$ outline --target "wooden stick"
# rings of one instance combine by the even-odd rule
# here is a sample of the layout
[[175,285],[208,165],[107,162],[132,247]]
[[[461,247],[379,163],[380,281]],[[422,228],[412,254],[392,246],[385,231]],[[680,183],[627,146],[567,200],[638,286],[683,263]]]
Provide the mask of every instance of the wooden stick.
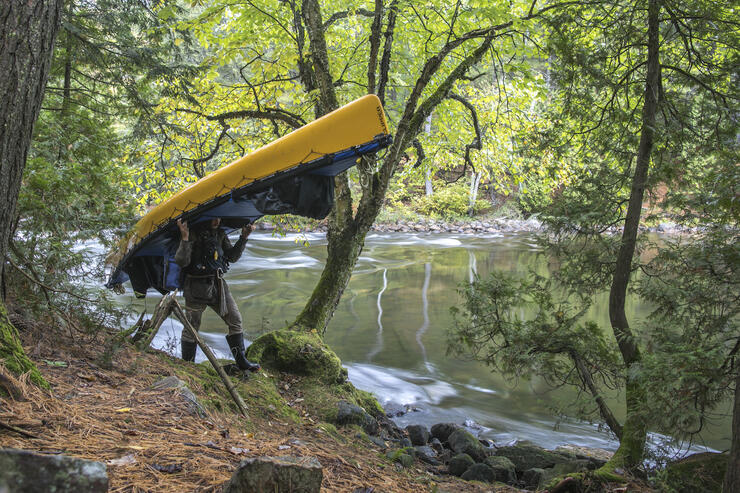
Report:
[[234,387],[231,381],[227,375],[211,350],[203,341],[196,330],[191,325],[179,303],[173,297],[171,303],[171,308],[183,324],[184,328],[188,330],[208,359],[218,374],[231,395],[236,404],[243,416],[248,418],[247,407],[243,400]]
[[160,327],[170,314],[172,310],[172,304],[175,299],[176,292],[173,291],[162,297],[162,298],[156,306],[152,315],[151,324],[143,338],[136,345],[141,349],[145,349],[150,346]]
[[8,430],[13,431],[27,437],[36,439],[40,438],[38,436],[16,427],[2,422],[0,422],[0,428],[4,428]]

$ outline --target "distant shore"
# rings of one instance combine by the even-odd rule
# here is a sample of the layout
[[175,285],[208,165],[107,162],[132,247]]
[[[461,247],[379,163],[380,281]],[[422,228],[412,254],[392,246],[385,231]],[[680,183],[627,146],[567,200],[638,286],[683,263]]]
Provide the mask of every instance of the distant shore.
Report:
[[[527,219],[509,218],[502,218],[462,221],[458,220],[449,221],[441,219],[400,220],[393,222],[387,222],[381,221],[374,224],[371,231],[385,233],[433,233],[464,234],[535,233],[544,231],[543,223],[534,216]],[[696,228],[686,228],[672,222],[664,222],[652,227],[642,227],[641,231],[671,235],[688,234],[696,232]],[[288,228],[288,231],[317,232],[326,232],[327,228],[326,223],[323,221],[315,226],[306,229],[300,228]],[[273,223],[263,220],[256,223],[257,230],[264,231],[271,231],[276,228]],[[614,234],[618,230],[614,228]]]

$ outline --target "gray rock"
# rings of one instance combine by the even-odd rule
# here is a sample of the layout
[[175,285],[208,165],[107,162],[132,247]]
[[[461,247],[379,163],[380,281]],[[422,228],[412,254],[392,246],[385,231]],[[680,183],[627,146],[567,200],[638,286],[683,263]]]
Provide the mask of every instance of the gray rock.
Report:
[[193,415],[197,415],[201,417],[206,417],[206,411],[195,395],[186,385],[186,384],[175,376],[169,376],[159,380],[152,385],[152,389],[159,390],[164,390],[177,389],[179,394],[186,402],[189,413]]
[[106,467],[104,463],[70,457],[63,455],[46,455],[18,449],[0,449],[0,492],[74,492],[87,493],[108,492],[108,480]]
[[486,464],[482,463],[476,463],[469,468],[462,474],[461,478],[470,481],[474,480],[488,482],[493,482],[495,477],[494,472],[492,468]]
[[525,471],[522,476],[522,479],[525,485],[525,488],[535,490],[539,488],[543,484],[544,480],[545,471],[541,468],[532,468]]
[[379,447],[384,450],[388,448],[388,446],[384,440],[382,438],[374,436],[370,436],[368,437],[370,441],[371,442]]
[[555,449],[556,453],[564,454],[573,459],[588,459],[591,463],[590,469],[596,469],[604,465],[613,456],[613,452],[598,448],[592,448],[573,445],[565,445]]
[[402,437],[399,441],[399,446],[402,448],[412,447],[413,446],[412,441],[405,437]]
[[264,457],[246,459],[241,462],[229,481],[223,489],[223,493],[256,493],[260,492],[301,493],[319,493],[323,476],[322,467],[316,458],[308,457],[293,457],[289,456],[277,457]]
[[360,426],[369,435],[376,436],[379,432],[379,426],[377,420],[360,407],[345,401],[339,401],[336,419],[336,424],[343,425],[355,424]]
[[509,447],[502,447],[496,450],[496,456],[502,456],[511,460],[519,473],[534,468],[539,468],[543,469],[552,467],[556,464],[567,462],[569,459],[560,454],[548,451],[539,447],[527,444],[519,444]]
[[416,457],[422,461],[432,465],[440,465],[441,463],[437,458],[437,454],[435,450],[429,446],[423,445],[425,446],[418,446],[414,447]]
[[443,443],[447,441],[450,434],[456,430],[460,428],[460,426],[456,424],[452,423],[439,423],[431,426],[431,435],[439,440]]
[[464,453],[469,455],[477,462],[483,462],[488,455],[485,448],[480,443],[477,438],[467,431],[463,429],[457,429],[449,435],[447,440],[451,449],[456,453]]
[[410,425],[406,427],[411,444],[417,446],[422,446],[427,444],[430,438],[430,434],[428,430],[425,426],[421,425]]
[[552,468],[544,470],[543,483],[546,484],[555,477],[564,476],[573,473],[585,471],[589,470],[591,467],[591,462],[586,459],[575,459],[571,461],[557,464]]
[[509,484],[513,484],[516,480],[516,472],[514,463],[506,457],[498,456],[490,456],[485,459],[484,463],[490,466],[494,473],[494,479],[497,481]]
[[411,455],[407,454],[401,454],[397,457],[396,462],[400,463],[404,468],[408,468],[412,467],[414,463],[414,459]]
[[448,465],[448,472],[455,476],[462,476],[463,473],[475,463],[475,462],[469,455],[465,454],[459,454],[451,458]]
[[443,445],[439,439],[435,437],[429,442],[432,448],[437,452],[441,452],[445,449]]

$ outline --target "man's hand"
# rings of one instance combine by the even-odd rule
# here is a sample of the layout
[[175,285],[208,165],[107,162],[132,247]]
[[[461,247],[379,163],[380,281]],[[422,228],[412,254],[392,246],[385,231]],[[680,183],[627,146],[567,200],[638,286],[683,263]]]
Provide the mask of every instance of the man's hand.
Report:
[[189,239],[189,230],[187,221],[184,222],[180,219],[178,219],[176,223],[180,231],[182,241],[188,241]]
[[254,226],[251,224],[245,224],[241,229],[241,236],[245,239],[249,238],[248,237],[254,229]]

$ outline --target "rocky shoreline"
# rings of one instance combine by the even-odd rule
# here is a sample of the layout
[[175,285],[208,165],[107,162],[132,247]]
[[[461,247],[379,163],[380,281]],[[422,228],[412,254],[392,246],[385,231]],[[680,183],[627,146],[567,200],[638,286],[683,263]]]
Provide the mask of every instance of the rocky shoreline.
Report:
[[[465,221],[447,221],[439,219],[399,220],[395,222],[378,222],[373,225],[371,231],[379,233],[417,233],[478,234],[525,233],[538,233],[544,231],[543,223],[534,216],[527,219],[505,218]],[[698,232],[698,228],[686,228],[672,222],[662,222],[656,226],[650,227],[641,226],[641,232],[656,233],[668,235],[674,235],[689,234]],[[293,232],[308,232],[321,233],[326,232],[327,227],[324,221],[311,228],[288,228],[287,230]],[[276,229],[275,225],[267,221],[258,221],[256,225],[257,230],[269,232]],[[613,228],[609,230],[615,234],[619,232],[618,228]]]
[[455,476],[467,481],[478,481],[491,484],[501,483],[517,488],[536,490],[545,486],[556,478],[573,473],[592,471],[604,465],[612,455],[610,451],[574,446],[561,446],[554,450],[547,450],[527,442],[521,442],[499,446],[488,440],[480,440],[463,425],[452,423],[437,423],[429,429],[425,426],[416,424],[409,425],[404,429],[399,428],[388,418],[396,416],[394,412],[386,412],[386,416],[375,418],[359,407],[346,402],[341,402],[337,411],[337,425],[360,425],[370,442],[384,451],[386,457],[400,468],[411,468],[417,461],[426,465],[428,471],[438,474]]

